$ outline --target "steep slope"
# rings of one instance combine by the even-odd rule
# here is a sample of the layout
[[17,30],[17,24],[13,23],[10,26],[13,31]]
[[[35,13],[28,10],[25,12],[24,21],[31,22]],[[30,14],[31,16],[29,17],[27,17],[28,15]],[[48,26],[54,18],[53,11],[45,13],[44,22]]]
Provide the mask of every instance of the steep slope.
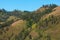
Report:
[[41,26],[44,31],[43,33],[45,33],[49,36],[47,38],[50,40],[60,40],[60,7],[55,7],[57,8],[54,8],[52,12],[43,16],[40,20],[40,28],[41,30]]
[[43,19],[47,18],[51,15],[56,16],[60,16],[60,7],[55,7],[57,8],[54,8],[52,12],[43,16]]

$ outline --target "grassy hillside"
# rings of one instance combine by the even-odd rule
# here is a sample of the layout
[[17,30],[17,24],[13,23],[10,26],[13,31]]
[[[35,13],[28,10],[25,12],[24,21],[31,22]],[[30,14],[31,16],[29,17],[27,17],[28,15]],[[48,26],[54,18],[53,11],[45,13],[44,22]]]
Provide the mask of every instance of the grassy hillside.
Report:
[[30,12],[28,11],[21,11],[17,10],[11,11],[7,11],[3,9],[0,10],[0,40],[60,40],[60,7],[55,4],[52,4],[48,5],[44,5],[40,8],[35,11]]

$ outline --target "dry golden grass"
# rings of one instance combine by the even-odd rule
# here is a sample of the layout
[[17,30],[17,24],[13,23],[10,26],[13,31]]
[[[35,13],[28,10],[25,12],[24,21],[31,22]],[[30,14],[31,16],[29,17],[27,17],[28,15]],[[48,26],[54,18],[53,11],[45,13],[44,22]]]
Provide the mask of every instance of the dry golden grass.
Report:
[[[4,27],[4,31],[2,31],[3,33],[2,35],[0,35],[0,39],[6,40],[5,39],[7,40],[7,39],[9,40],[8,38],[12,39],[11,38],[14,38],[16,36],[19,35],[20,32],[24,29],[26,28],[26,21],[23,21],[23,20],[19,20],[11,24],[10,27]],[[4,32],[5,31],[5,32]],[[4,38],[4,39],[3,38]]]
[[39,13],[45,11],[47,8],[48,10],[48,7],[46,8],[43,7],[38,9],[37,8],[36,13]]
[[20,20],[15,22],[11,25],[9,32],[10,31],[14,32],[13,33],[18,35],[18,33],[20,33],[26,26],[26,21]]
[[47,18],[52,15],[55,16],[60,16],[60,7],[57,7],[53,9],[54,11],[50,13],[45,15],[42,17],[40,18],[43,20]]
[[30,33],[30,35],[34,38],[40,37],[39,36],[38,32],[34,31],[36,30],[32,30]]

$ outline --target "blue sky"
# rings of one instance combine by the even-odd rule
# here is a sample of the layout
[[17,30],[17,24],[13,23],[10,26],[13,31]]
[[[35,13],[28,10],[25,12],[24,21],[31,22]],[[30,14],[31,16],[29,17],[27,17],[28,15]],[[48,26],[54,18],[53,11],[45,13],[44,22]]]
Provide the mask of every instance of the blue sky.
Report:
[[35,10],[39,8],[43,5],[48,4],[55,4],[60,5],[60,0],[0,0],[0,9],[4,8],[6,10],[11,11],[15,9],[24,11],[25,10],[31,11]]

